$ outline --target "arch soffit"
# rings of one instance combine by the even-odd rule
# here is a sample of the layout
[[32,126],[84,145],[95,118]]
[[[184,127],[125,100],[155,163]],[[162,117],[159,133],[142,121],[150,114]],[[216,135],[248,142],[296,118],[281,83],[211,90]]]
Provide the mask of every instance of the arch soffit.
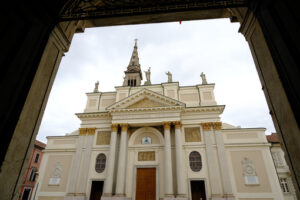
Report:
[[133,133],[130,138],[128,142],[128,146],[134,146],[137,144],[134,144],[135,141],[139,135],[144,133],[147,132],[151,133],[158,137],[159,140],[159,144],[157,145],[163,145],[164,143],[164,139],[161,133],[161,132],[156,129],[152,127],[144,127],[140,128],[133,132]]

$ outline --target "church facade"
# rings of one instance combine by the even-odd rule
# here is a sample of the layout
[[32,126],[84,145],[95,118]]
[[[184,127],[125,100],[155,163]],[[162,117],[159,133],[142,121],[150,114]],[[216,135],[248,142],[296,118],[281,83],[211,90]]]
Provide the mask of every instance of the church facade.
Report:
[[283,197],[265,133],[265,128],[240,128],[222,122],[220,116],[226,106],[217,104],[214,95],[214,84],[207,83],[205,75],[201,74],[202,84],[191,86],[179,86],[179,82],[173,82],[171,72],[166,73],[169,81],[159,84],[152,84],[150,79],[151,73],[150,68],[145,72],[146,80],[142,86],[142,73],[138,56],[136,42],[126,71],[123,86],[115,87],[115,92],[99,92],[97,82],[93,93],[87,93],[87,103],[84,112],[76,114],[81,121],[80,129],[64,136],[49,136],[40,170],[39,183],[37,190],[37,200],[79,200],[92,199],[119,200],[158,200],[162,199],[195,200],[203,199],[278,200]]

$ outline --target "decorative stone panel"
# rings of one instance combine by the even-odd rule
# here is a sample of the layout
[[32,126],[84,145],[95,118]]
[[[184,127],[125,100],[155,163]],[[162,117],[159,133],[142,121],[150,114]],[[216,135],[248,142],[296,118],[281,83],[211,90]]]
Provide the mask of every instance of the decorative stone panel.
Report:
[[96,146],[97,145],[109,145],[110,143],[110,137],[111,133],[108,131],[99,131],[97,134]]
[[155,152],[153,151],[149,151],[145,152],[138,152],[138,161],[155,161]]
[[188,128],[184,128],[185,138],[185,142],[201,142],[201,140],[200,127],[190,127]]

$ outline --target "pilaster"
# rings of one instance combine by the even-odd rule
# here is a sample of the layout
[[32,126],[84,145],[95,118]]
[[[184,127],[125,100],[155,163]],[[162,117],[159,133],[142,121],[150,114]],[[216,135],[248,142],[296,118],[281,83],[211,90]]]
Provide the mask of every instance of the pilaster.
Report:
[[181,127],[181,123],[180,121],[176,121],[175,123],[174,121],[175,129],[175,137],[176,155],[176,166],[177,184],[177,192],[176,199],[187,199],[187,190],[186,185],[187,187],[187,181],[185,177],[183,172],[184,172],[182,156],[182,142]]
[[115,160],[116,147],[117,139],[118,124],[112,124],[111,127],[111,131],[110,148],[108,160],[107,169],[107,173],[106,177],[107,177],[104,183],[103,195],[102,199],[104,199],[111,198],[112,194],[113,182],[114,178]]
[[165,143],[164,148],[165,152],[165,167],[164,171],[165,181],[165,198],[163,199],[172,199],[174,198],[173,185],[172,169],[171,150],[170,127],[171,123],[171,122],[165,122],[163,123],[164,129],[164,135]]
[[204,136],[206,147],[205,145],[206,151],[207,163],[208,167],[209,179],[211,187],[211,198],[214,199],[222,199],[222,190],[220,182],[221,182],[219,175],[218,168],[215,166],[218,166],[216,155],[214,151],[215,151],[212,145],[211,135],[213,134],[212,128],[213,124],[214,123],[208,122],[206,123],[201,123],[202,128]]
[[235,199],[234,195],[233,197],[232,184],[230,178],[229,172],[227,155],[225,149],[223,140],[222,131],[221,133],[222,123],[220,122],[213,122],[212,124],[214,131],[215,138],[217,149],[218,156],[218,160],[220,165],[221,176],[223,188],[223,198],[231,200]]
[[117,177],[116,192],[116,197],[125,197],[125,178],[126,168],[127,162],[126,164],[127,156],[127,136],[128,138],[127,132],[128,128],[128,124],[120,124],[121,128],[121,137],[119,154],[118,163]]

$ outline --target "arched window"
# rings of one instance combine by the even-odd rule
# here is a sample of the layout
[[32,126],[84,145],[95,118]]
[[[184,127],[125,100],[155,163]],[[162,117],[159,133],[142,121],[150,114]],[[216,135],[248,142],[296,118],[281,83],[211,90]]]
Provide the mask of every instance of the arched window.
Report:
[[95,169],[97,171],[95,172],[102,173],[105,169],[106,162],[106,158],[105,154],[102,153],[98,155],[96,159]]
[[190,167],[192,171],[197,172],[201,170],[202,168],[202,164],[201,155],[198,153],[200,152],[194,151],[190,153],[189,158]]

